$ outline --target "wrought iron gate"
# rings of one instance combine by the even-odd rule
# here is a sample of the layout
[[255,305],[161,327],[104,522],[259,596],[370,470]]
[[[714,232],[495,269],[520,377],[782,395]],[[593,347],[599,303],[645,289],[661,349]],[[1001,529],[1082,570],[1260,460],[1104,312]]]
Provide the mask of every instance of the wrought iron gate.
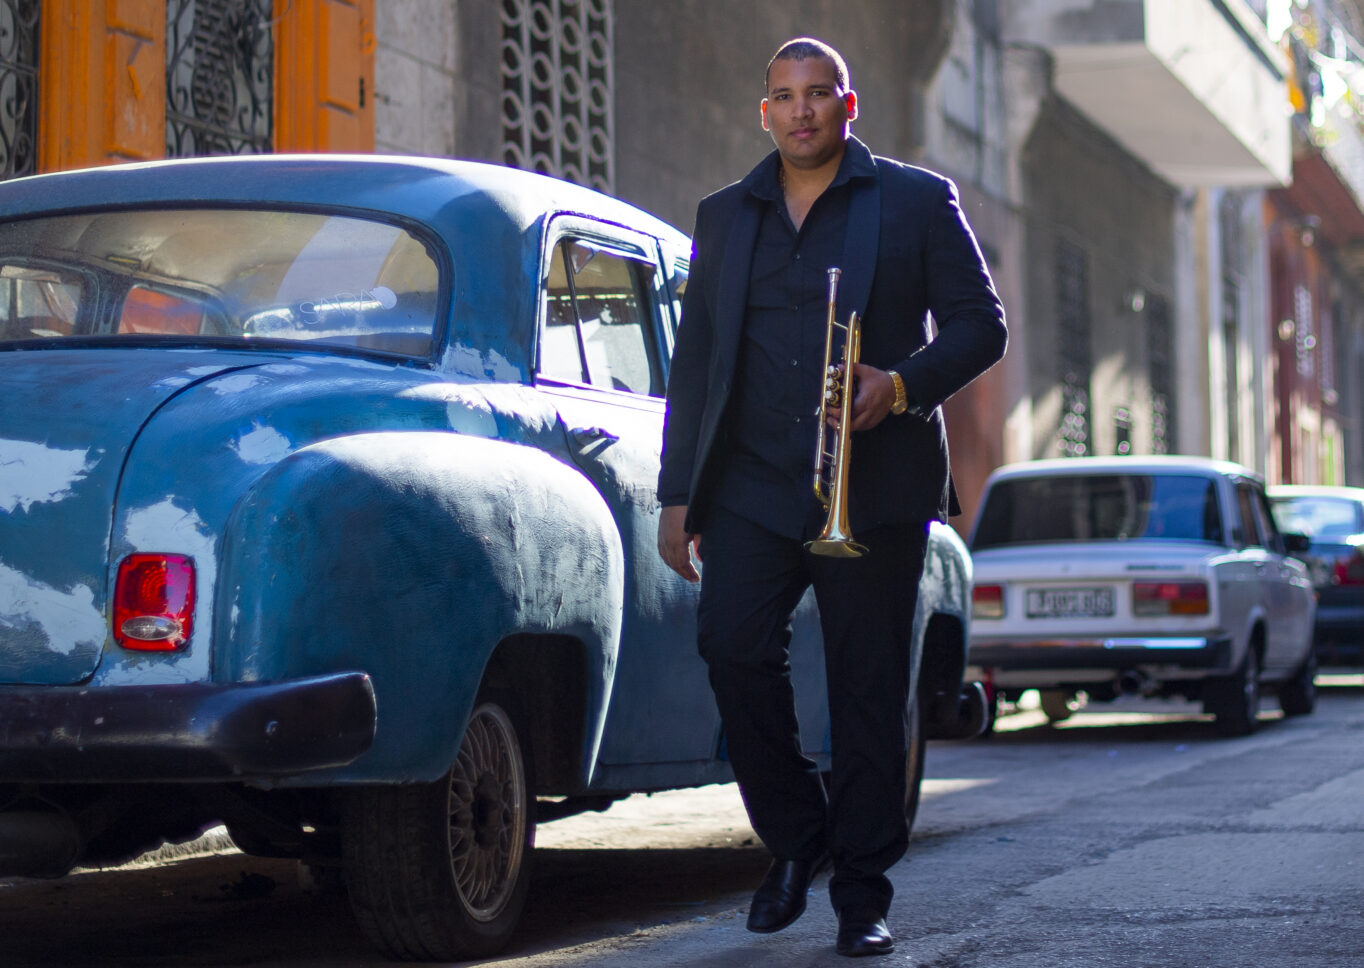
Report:
[[0,179],[36,173],[36,157],[38,92],[37,79],[39,31],[39,0],[0,0]]
[[168,157],[264,153],[270,152],[273,126],[273,60],[272,3],[268,0],[167,0],[166,27],[167,84],[166,151]]

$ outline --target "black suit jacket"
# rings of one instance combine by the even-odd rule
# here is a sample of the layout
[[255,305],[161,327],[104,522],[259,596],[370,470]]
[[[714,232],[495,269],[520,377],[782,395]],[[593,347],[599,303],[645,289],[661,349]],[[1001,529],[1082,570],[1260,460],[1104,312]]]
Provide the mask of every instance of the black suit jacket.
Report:
[[[950,181],[934,173],[871,154],[855,137],[846,150],[872,157],[877,177],[853,181],[836,316],[843,323],[854,309],[863,319],[861,362],[899,372],[921,414],[890,415],[872,430],[855,434],[851,442],[850,525],[854,531],[881,524],[939,521],[958,511],[950,479],[946,434],[940,404],[1002,357],[1007,340],[1003,308]],[[726,416],[739,349],[753,249],[763,205],[749,190],[764,165],[778,164],[775,151],[744,179],[703,199],[698,208],[691,267],[668,383],[668,402],[658,494],[662,505],[687,504],[687,530],[703,533],[716,475],[716,459],[727,432]],[[931,333],[929,312],[938,331]]]

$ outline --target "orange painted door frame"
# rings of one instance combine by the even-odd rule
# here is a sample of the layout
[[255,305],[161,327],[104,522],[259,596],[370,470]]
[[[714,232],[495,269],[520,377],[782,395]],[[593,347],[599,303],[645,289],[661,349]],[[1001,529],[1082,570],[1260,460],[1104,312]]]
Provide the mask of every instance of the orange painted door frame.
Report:
[[43,0],[40,25],[38,165],[42,172],[164,156],[165,147],[165,0]]
[[276,17],[275,38],[276,57],[274,150],[278,152],[372,152],[374,147],[374,0],[275,0]]
[[[166,0],[42,0],[40,31],[38,170],[50,171],[164,157],[166,100]],[[373,151],[374,0],[274,0],[274,151],[332,151],[365,152]]]

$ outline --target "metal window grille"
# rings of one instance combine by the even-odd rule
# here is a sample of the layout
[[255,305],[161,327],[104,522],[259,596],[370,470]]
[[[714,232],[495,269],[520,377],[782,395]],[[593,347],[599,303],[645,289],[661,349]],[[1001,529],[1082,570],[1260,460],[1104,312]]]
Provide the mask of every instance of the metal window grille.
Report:
[[1228,453],[1234,460],[1240,459],[1241,436],[1240,351],[1240,309],[1245,247],[1245,235],[1241,215],[1245,200],[1242,192],[1227,192],[1220,201],[1218,214],[1222,271],[1222,332],[1225,385],[1224,396],[1228,425],[1227,435]]
[[1082,247],[1059,239],[1056,250],[1056,271],[1057,357],[1062,395],[1062,413],[1058,435],[1062,456],[1085,456],[1092,453],[1091,436],[1090,389],[1092,366],[1090,344],[1091,330],[1088,295],[1087,258]]
[[1315,351],[1316,346],[1314,302],[1312,293],[1306,286],[1299,284],[1294,288],[1294,301],[1296,369],[1299,375],[1310,378],[1315,375]]
[[1166,298],[1152,294],[1146,299],[1147,349],[1152,407],[1151,449],[1154,454],[1169,453],[1175,416],[1173,330],[1170,307]]
[[1225,378],[1225,404],[1228,417],[1228,453],[1234,459],[1240,459],[1240,414],[1241,410],[1239,352],[1240,331],[1239,316],[1240,284],[1232,274],[1224,274],[1222,288],[1222,332]]
[[167,126],[167,156],[172,157],[265,153],[270,151],[273,126],[273,51],[272,6],[270,0],[167,0]]
[[36,173],[36,154],[38,81],[37,77],[40,3],[36,0],[0,0],[0,180]]
[[502,44],[501,53],[503,160],[512,166],[548,174],[609,193],[614,191],[613,28],[611,0],[501,0]]

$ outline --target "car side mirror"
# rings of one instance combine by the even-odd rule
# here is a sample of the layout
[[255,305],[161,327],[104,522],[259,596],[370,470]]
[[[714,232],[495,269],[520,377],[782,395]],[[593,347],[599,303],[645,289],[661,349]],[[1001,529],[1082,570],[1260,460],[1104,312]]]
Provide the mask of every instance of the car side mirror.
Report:
[[1310,548],[1311,540],[1308,535],[1299,533],[1285,533],[1283,537],[1286,549],[1291,554],[1298,554],[1307,552]]

